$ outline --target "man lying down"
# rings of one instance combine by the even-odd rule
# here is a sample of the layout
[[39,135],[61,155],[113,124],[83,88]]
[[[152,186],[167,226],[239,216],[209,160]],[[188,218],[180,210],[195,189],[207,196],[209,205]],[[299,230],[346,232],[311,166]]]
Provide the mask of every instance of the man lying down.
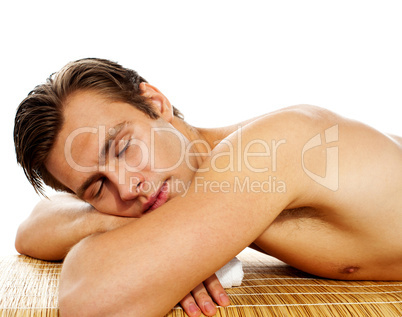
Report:
[[17,159],[37,193],[43,193],[43,183],[66,193],[40,202],[17,232],[16,247],[19,252],[43,259],[65,259],[61,276],[59,295],[61,316],[163,316],[179,301],[189,316],[216,314],[215,303],[225,307],[230,301],[213,273],[250,245],[303,271],[326,278],[350,280],[402,280],[402,138],[385,135],[359,122],[348,119],[322,108],[306,105],[293,106],[223,128],[206,129],[193,127],[184,121],[181,114],[158,89],[148,83],[134,71],[104,59],[83,59],[68,64],[44,83],[36,87],[20,105],[16,114],[14,136]]

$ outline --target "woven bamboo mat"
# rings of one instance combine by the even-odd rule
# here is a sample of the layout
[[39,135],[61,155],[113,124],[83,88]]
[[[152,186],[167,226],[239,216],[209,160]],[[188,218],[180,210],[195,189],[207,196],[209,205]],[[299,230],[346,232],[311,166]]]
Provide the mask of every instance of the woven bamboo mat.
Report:
[[[227,290],[232,303],[229,307],[223,308],[219,307],[217,316],[228,317],[305,316],[355,316],[402,317],[402,282],[338,281],[322,279],[309,275],[290,267],[275,259],[251,250],[245,250],[238,257],[243,263],[245,276],[241,286]],[[46,262],[23,256],[10,256],[0,258],[0,316],[45,316],[49,317],[58,316],[58,300],[57,296],[58,280],[61,270],[62,263]],[[186,316],[181,307],[175,307],[166,317],[182,317]]]
[[32,258],[20,255],[15,255],[0,258],[0,317],[41,316],[58,316],[58,300],[57,296],[59,277],[62,265],[61,263],[40,261]]

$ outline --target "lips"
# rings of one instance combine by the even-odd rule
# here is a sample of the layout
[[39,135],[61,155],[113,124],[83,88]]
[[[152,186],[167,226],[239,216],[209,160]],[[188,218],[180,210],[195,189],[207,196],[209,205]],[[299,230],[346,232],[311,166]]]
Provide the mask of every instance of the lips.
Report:
[[149,213],[149,212],[158,208],[164,204],[168,199],[168,185],[166,181],[165,181],[157,192],[151,196],[150,200],[144,205],[144,213]]

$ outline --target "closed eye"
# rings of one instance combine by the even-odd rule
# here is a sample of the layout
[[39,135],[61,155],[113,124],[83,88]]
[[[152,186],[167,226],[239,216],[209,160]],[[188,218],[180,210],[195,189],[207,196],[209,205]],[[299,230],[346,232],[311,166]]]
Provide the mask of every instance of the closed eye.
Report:
[[103,178],[105,177],[101,178],[97,181],[100,182],[100,185],[98,190],[94,196],[92,197],[96,199],[97,198],[99,198],[102,192],[102,190],[104,186],[105,178]]
[[125,142],[123,141],[127,142],[125,143],[123,149],[115,156],[118,157],[119,157],[124,154],[124,153],[127,149],[130,144],[130,142],[131,140],[122,140],[118,143]]

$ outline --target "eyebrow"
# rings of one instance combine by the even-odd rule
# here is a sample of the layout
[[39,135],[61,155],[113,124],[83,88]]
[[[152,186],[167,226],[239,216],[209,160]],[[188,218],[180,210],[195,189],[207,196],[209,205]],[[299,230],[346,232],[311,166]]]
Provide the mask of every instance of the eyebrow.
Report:
[[[99,162],[105,163],[105,159],[107,156],[109,152],[111,143],[115,140],[117,136],[130,122],[128,121],[124,121],[120,123],[111,128],[109,128],[107,135],[106,133],[105,141],[101,150],[98,157],[99,158]],[[78,189],[77,188],[76,194],[79,198],[83,199],[84,194],[91,184],[101,177],[101,173],[97,173],[87,178]]]

